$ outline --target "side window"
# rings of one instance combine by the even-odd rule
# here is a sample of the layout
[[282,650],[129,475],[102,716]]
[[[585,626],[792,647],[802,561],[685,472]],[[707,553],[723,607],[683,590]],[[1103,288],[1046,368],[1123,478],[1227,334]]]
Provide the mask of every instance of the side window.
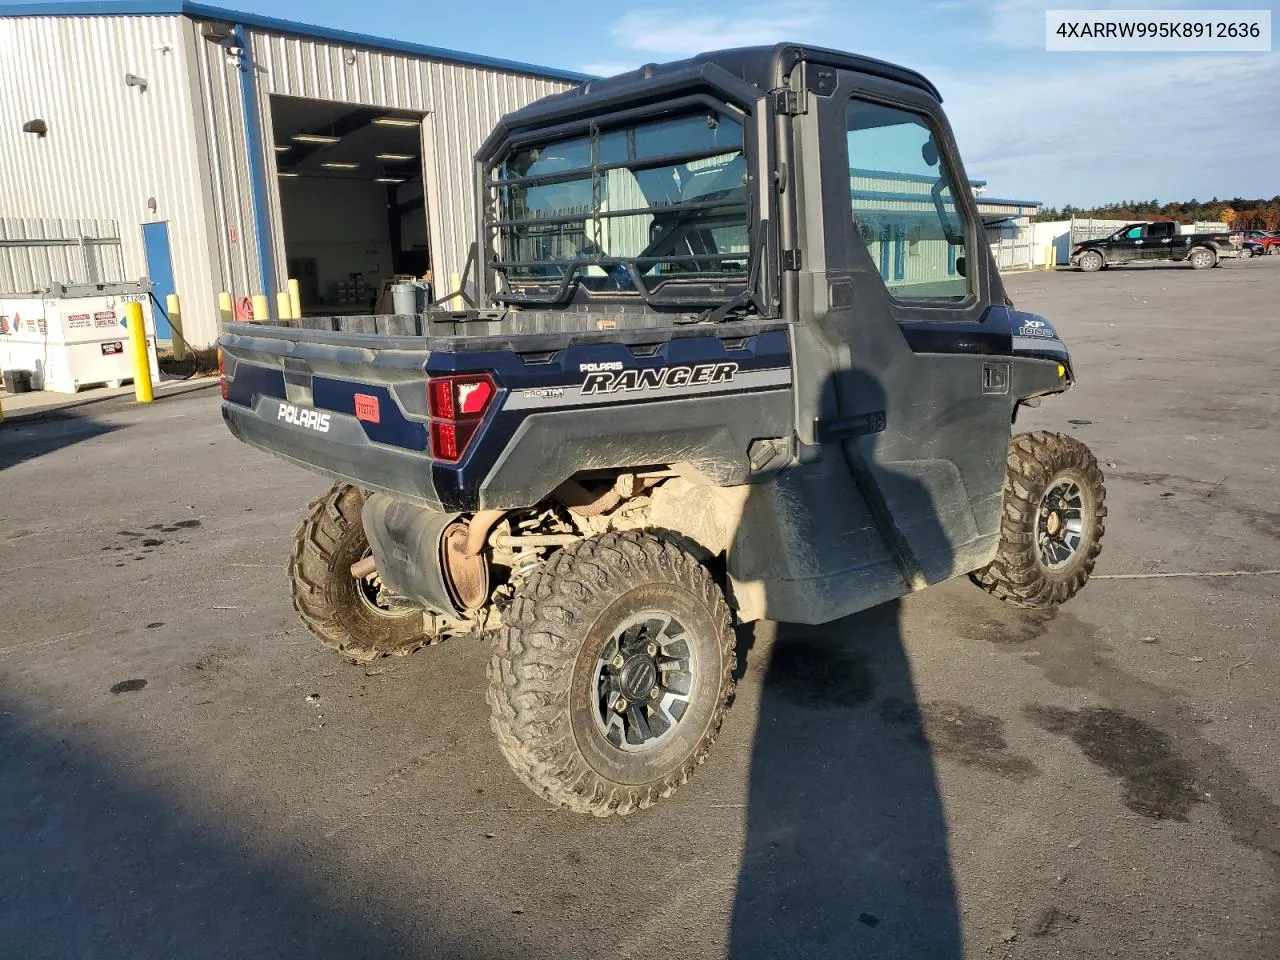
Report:
[[1149,224],[1146,235],[1150,238],[1162,238],[1172,236],[1172,224],[1163,222]]
[[955,199],[955,181],[938,148],[926,117],[906,110],[854,98],[847,107],[847,135],[852,211],[855,225],[892,296],[902,300],[960,301],[969,297],[972,257],[966,254],[966,221]]
[[1125,234],[1125,238],[1130,239],[1138,239],[1142,238],[1143,232],[1143,226],[1135,226],[1127,231]]

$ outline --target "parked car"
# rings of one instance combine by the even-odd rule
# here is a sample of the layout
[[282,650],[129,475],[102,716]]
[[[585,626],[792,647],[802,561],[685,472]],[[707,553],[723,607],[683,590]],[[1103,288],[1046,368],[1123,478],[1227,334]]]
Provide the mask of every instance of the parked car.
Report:
[[1094,272],[1114,264],[1142,261],[1166,261],[1189,262],[1194,270],[1217,266],[1223,258],[1241,257],[1245,238],[1243,232],[1225,233],[1182,234],[1176,221],[1156,221],[1128,224],[1105,238],[1084,241],[1074,246],[1070,258],[1070,263],[1085,272]]
[[1280,231],[1271,231],[1252,230],[1244,232],[1244,240],[1242,246],[1242,256],[1276,255],[1280,253]]

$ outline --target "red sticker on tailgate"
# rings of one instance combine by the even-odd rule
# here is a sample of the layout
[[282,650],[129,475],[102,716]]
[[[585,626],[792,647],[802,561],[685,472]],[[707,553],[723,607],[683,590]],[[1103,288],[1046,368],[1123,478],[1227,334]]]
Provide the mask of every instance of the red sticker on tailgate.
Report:
[[354,393],[355,415],[359,420],[372,423],[380,423],[380,416],[379,401],[377,397],[360,393]]

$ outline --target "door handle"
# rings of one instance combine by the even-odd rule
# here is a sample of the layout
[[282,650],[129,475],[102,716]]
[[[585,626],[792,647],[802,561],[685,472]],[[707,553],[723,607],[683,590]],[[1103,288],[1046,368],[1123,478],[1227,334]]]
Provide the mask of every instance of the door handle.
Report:
[[1166,238],[1162,240],[1162,243],[1169,243],[1171,242],[1171,238]]

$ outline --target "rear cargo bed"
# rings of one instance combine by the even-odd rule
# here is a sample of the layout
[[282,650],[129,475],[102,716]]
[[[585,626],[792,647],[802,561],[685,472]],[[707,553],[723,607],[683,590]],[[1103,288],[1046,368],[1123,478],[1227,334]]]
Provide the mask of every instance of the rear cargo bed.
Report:
[[[237,438],[326,476],[445,511],[531,506],[566,476],[604,464],[621,467],[684,461],[699,462],[721,482],[744,482],[749,471],[745,454],[754,437],[790,435],[790,345],[784,321],[758,320],[687,324],[628,323],[615,329],[582,329],[600,324],[600,316],[520,313],[520,324],[476,316],[441,319],[401,316],[323,318],[279,324],[231,324],[220,340],[225,368],[223,417]],[[436,378],[488,380],[497,392],[458,454],[432,457],[431,433],[442,423],[428,411],[427,382]],[[588,391],[584,384],[597,370],[629,371],[632,387]],[[758,408],[744,417],[743,402]]]

